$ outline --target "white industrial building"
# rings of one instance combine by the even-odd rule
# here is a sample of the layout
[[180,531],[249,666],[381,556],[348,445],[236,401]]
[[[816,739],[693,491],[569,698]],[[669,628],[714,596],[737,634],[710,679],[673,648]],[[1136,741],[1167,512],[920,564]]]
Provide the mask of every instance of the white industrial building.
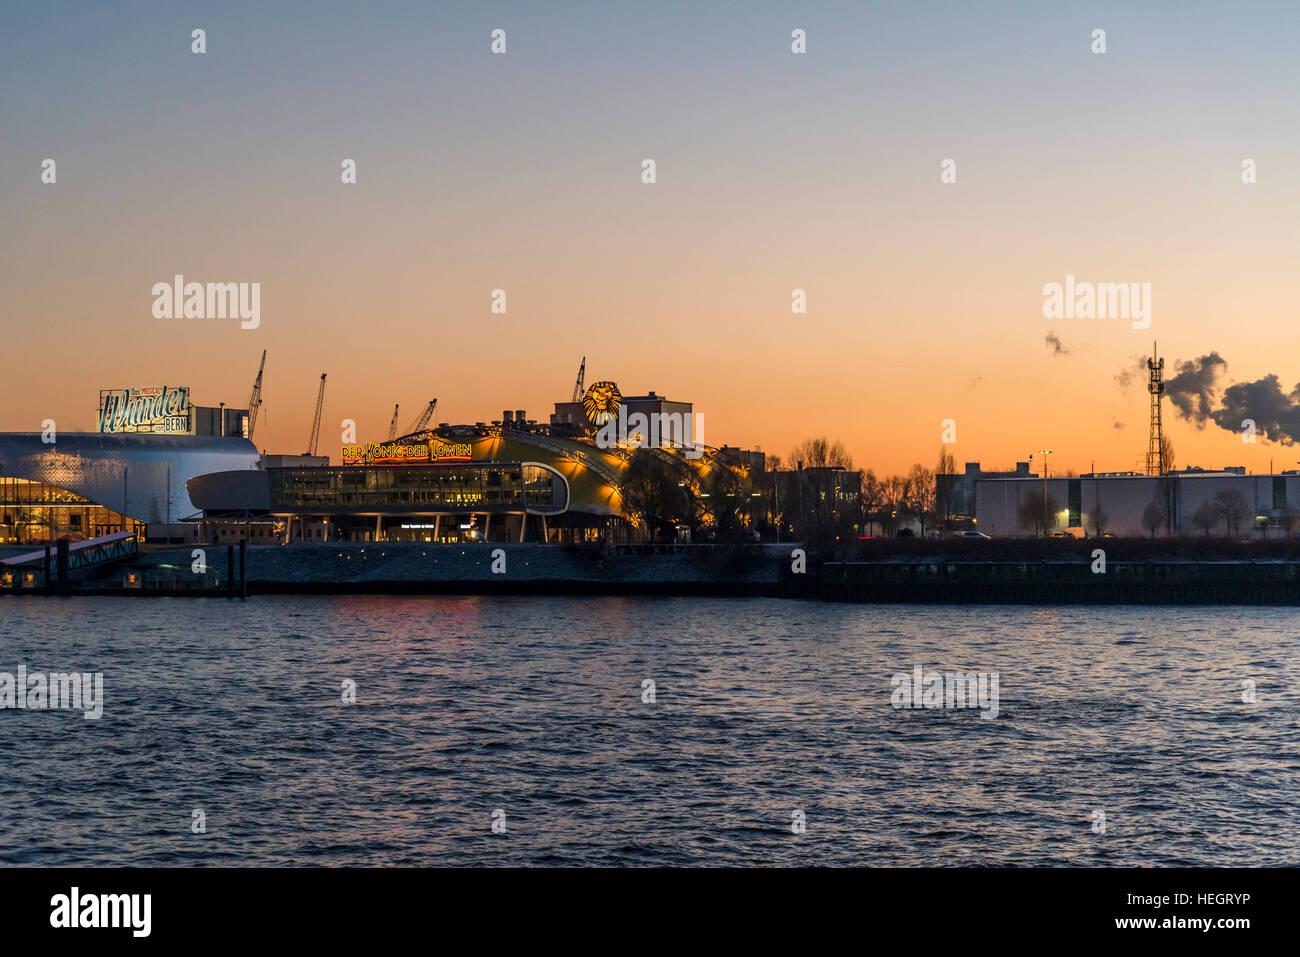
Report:
[[[1099,473],[1080,476],[976,478],[974,507],[977,529],[994,537],[1025,537],[1044,533],[1032,516],[1032,505],[1022,508],[1032,497],[1041,502],[1045,491],[1049,514],[1047,532],[1063,531],[1082,538],[1108,533],[1118,536],[1145,536],[1152,533],[1143,518],[1153,500],[1161,503],[1165,518],[1156,535],[1201,535],[1207,533],[1195,518],[1206,502],[1221,513],[1208,534],[1254,537],[1300,533],[1300,471],[1274,475],[1246,475],[1243,468],[1212,472],[1192,469],[1154,477],[1137,473]],[[1231,520],[1223,513],[1231,502],[1236,503]]]

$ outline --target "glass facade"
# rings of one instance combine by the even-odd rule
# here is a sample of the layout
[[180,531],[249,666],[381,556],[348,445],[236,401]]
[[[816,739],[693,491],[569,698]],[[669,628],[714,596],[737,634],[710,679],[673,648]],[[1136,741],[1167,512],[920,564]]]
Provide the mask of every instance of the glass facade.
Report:
[[554,473],[535,465],[496,464],[435,467],[419,467],[280,469],[270,471],[272,511],[319,509],[322,513],[340,510],[395,514],[404,512],[445,511],[546,509],[565,505],[557,499]]
[[145,529],[143,524],[57,486],[44,483],[0,476],[0,544],[11,545],[43,544],[65,537],[75,541],[123,531],[133,531],[142,537]]

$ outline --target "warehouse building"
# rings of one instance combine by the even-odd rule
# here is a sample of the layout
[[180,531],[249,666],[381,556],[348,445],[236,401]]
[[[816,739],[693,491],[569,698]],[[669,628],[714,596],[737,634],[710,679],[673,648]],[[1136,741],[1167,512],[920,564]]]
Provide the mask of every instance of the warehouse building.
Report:
[[1081,537],[1109,534],[1123,536],[1166,535],[1224,535],[1246,537],[1285,534],[1300,529],[1300,472],[1287,472],[1276,475],[1246,475],[1242,467],[1214,471],[1191,469],[1154,476],[1135,473],[1094,473],[1080,476],[979,478],[974,481],[976,528],[992,536],[1020,537],[1062,532]]

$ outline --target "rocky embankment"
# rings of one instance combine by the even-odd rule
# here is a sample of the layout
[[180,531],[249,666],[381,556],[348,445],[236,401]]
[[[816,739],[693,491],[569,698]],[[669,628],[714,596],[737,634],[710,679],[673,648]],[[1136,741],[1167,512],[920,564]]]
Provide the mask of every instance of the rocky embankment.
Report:
[[[789,572],[792,545],[702,546],[620,546],[598,547],[521,544],[433,545],[380,543],[372,544],[303,543],[286,546],[249,546],[245,555],[248,593],[287,592],[456,592],[776,595],[782,593],[783,571]],[[124,579],[133,570],[144,589],[185,588],[187,578],[196,581],[194,547],[147,549],[133,564],[106,572],[106,584]],[[224,590],[239,579],[239,550],[222,545],[202,546],[203,584],[207,590]]]

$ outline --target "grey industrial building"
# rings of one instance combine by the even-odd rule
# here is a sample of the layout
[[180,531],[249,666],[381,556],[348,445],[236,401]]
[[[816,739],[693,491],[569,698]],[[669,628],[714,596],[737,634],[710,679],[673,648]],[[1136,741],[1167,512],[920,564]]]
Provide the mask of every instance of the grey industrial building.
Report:
[[[981,477],[974,480],[974,514],[978,530],[993,536],[1030,536],[1043,533],[1025,503],[1046,493],[1049,516],[1047,531],[1063,531],[1081,537],[1108,533],[1123,536],[1152,534],[1146,518],[1153,501],[1164,518],[1154,531],[1160,535],[1226,534],[1240,537],[1285,534],[1300,527],[1300,473],[1246,475],[1244,469],[1233,468],[1216,471],[1189,469],[1159,476],[1134,473],[1098,473],[1076,476],[1031,477]],[[1207,529],[1201,523],[1217,510],[1219,518]]]

